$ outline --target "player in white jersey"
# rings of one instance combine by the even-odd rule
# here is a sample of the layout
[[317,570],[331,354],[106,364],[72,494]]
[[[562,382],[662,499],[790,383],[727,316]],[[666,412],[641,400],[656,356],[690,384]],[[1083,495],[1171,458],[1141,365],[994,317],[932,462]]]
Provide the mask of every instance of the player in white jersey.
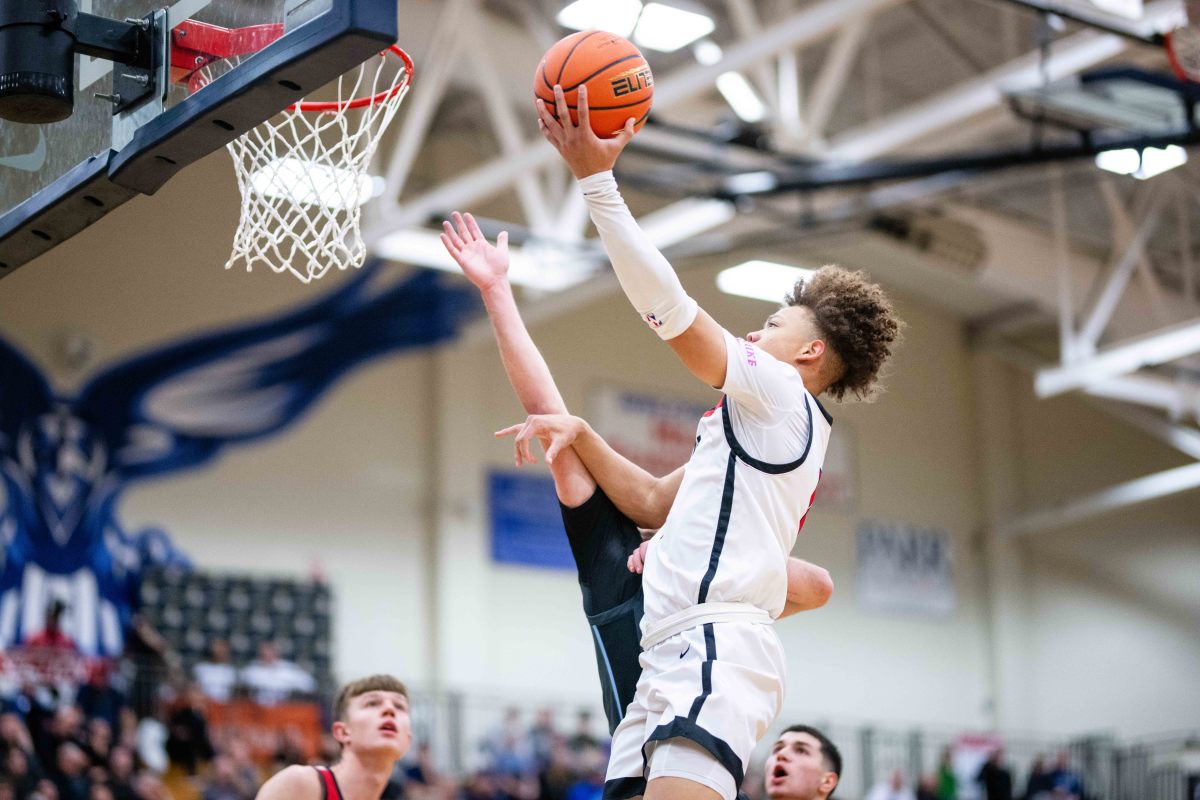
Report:
[[[612,139],[601,140],[590,131],[585,88],[579,89],[578,125],[572,123],[560,86],[555,88],[556,114],[538,100],[539,127],[575,174],[621,286],[641,317],[667,342],[694,375],[724,393],[723,401],[701,421],[694,451],[661,532],[647,550],[644,576],[643,671],[634,699],[615,735],[605,788],[606,800],[620,800],[645,794],[649,800],[733,800],[752,751],[780,710],[786,674],[782,648],[771,624],[783,608],[786,594],[786,561],[816,489],[832,422],[815,397],[869,394],[900,330],[886,296],[859,273],[824,267],[811,281],[799,282],[783,307],[769,317],[764,328],[738,341],[688,297],[670,265],[638,227],[618,191],[610,169],[633,134],[632,121]],[[602,487],[637,480],[620,459],[613,459],[581,419],[546,415],[516,426],[518,461],[532,460],[531,439],[548,440],[547,460],[570,444]]]

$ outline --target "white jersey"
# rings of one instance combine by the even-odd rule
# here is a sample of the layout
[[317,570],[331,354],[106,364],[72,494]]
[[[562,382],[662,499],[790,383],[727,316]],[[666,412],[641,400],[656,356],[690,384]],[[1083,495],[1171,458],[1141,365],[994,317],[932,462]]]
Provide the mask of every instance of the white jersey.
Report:
[[817,487],[833,420],[805,387],[797,370],[747,342],[726,333],[727,366],[723,400],[700,420],[694,450],[666,522],[649,547],[643,577],[644,604],[643,647],[648,647],[667,634],[736,613],[738,607],[700,604],[737,604],[765,617],[778,618],[786,603],[787,561]]

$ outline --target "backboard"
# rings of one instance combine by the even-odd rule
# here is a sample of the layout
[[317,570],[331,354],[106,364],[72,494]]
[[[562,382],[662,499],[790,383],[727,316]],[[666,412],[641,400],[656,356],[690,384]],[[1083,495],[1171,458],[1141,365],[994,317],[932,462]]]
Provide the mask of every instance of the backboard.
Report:
[[126,65],[81,55],[75,56],[74,113],[62,121],[45,124],[23,124],[0,119],[0,278],[64,241],[137,194],[152,194],[185,166],[214,151],[394,43],[397,37],[397,0],[174,0],[76,0],[80,12],[121,21],[146,20],[157,53],[152,92],[132,106],[114,101],[132,77]]

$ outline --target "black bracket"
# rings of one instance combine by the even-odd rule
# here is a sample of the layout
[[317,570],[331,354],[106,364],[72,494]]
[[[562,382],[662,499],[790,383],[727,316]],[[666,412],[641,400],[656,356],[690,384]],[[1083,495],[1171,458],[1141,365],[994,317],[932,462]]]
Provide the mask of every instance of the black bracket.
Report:
[[62,26],[73,32],[76,38],[75,53],[114,61],[112,100],[114,115],[127,110],[158,90],[165,88],[156,86],[156,57],[162,57],[156,52],[155,17],[153,13],[140,19],[115,20],[87,13],[79,12]]

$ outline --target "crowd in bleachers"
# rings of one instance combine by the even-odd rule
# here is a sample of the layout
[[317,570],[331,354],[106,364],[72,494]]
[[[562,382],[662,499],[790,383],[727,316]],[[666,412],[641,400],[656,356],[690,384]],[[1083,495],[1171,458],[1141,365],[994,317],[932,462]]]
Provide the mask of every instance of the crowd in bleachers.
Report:
[[[339,751],[320,706],[314,676],[279,655],[271,641],[260,642],[257,659],[238,667],[232,663],[226,642],[214,641],[207,657],[188,666],[171,644],[143,619],[134,620],[125,654],[121,659],[84,659],[60,626],[63,607],[54,603],[47,611],[44,629],[33,639],[0,654],[0,800],[250,800],[267,777],[289,763],[335,763]],[[428,743],[419,743],[398,767],[383,797],[419,800],[592,800],[599,797],[607,755],[607,737],[593,733],[591,717],[582,713],[573,732],[560,733],[550,711],[541,712],[532,726],[523,725],[515,708],[479,745],[478,768],[459,780],[436,770]],[[236,703],[253,704],[257,715],[266,716],[287,701],[312,710],[307,732],[317,746],[307,746],[295,729],[278,730],[264,751],[262,732],[212,724],[214,715]]]
[[[212,641],[207,657],[190,663],[143,618],[134,619],[123,658],[85,660],[59,626],[63,608],[55,603],[47,611],[44,629],[22,646],[0,653],[0,800],[251,800],[265,779],[288,763],[333,764],[338,759],[338,746],[329,733],[328,713],[316,693],[318,682],[299,665],[282,658],[270,639],[258,643],[257,659],[235,666],[225,641]],[[542,709],[529,718],[512,707],[479,742],[470,771],[458,778],[436,768],[428,741],[420,741],[398,767],[382,797],[395,800],[600,800],[609,739],[588,712],[579,712],[572,726],[562,730],[552,709]],[[1053,764],[1039,758],[1018,787],[1001,750],[997,749],[969,777],[985,800],[1086,800],[1082,783],[1064,751]],[[892,770],[866,793],[868,800],[956,800],[964,778],[951,767],[951,750],[947,748],[937,769],[914,782]],[[252,719],[264,719],[279,711],[281,702],[310,713],[297,726],[286,723],[254,729],[225,714],[237,704],[248,705]],[[751,772],[742,787],[750,800],[762,800],[762,777]]]

